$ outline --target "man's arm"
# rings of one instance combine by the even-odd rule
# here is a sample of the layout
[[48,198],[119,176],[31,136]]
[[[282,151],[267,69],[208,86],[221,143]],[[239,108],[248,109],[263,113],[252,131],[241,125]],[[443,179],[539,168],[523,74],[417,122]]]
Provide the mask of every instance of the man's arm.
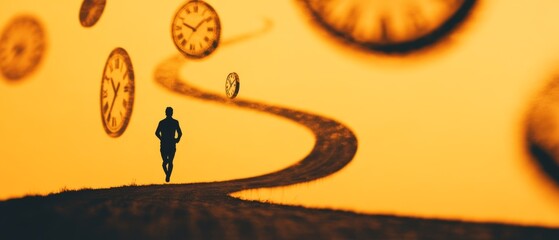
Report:
[[161,126],[161,122],[159,122],[158,126],[155,132],[156,137],[160,140],[161,140],[161,128],[160,130]]
[[182,132],[178,121],[177,122],[177,131],[178,135],[176,140],[177,144],[180,140],[182,136]]

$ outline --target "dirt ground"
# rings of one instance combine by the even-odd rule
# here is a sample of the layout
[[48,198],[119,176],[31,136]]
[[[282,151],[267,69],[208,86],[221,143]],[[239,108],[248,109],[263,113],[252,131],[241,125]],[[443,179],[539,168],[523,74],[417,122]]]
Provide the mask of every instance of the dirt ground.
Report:
[[222,182],[200,184],[133,186],[99,190],[89,190],[73,191],[41,197],[28,197],[0,202],[0,239],[403,239],[533,239],[559,239],[559,229],[551,229],[539,227],[506,225],[495,223],[479,223],[434,219],[425,219],[397,216],[357,214],[352,212],[279,205],[240,200],[226,196]]

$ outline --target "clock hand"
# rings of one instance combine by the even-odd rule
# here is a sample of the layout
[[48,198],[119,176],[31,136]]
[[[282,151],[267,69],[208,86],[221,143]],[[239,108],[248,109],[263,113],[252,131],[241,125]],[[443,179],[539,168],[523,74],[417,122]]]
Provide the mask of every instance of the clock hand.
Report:
[[117,85],[115,92],[115,95],[113,99],[109,110],[109,114],[107,116],[107,122],[111,120],[110,119],[113,107],[116,99],[118,95],[118,91],[120,87],[120,81]]
[[114,93],[115,89],[113,78],[112,77],[110,78],[109,79],[111,83],[111,86]]
[[195,28],[198,29],[203,23],[208,21],[211,20],[212,17],[207,17],[209,18],[204,19],[197,24]]
[[195,32],[197,28],[195,28],[183,22],[183,25],[191,29]]

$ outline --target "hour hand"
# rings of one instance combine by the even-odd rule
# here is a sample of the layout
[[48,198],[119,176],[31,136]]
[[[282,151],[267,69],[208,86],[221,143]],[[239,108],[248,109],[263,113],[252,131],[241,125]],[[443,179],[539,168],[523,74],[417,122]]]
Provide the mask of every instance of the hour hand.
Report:
[[183,22],[183,25],[193,30],[194,31],[196,31],[196,28],[189,25]]

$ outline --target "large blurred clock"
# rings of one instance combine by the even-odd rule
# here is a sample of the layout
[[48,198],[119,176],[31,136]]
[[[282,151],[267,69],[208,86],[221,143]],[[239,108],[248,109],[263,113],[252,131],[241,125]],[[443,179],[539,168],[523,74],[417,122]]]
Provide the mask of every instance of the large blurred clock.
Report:
[[22,15],[16,17],[9,22],[3,31],[0,40],[0,71],[6,80],[15,81],[22,79],[35,70],[43,57],[46,49],[46,36],[45,31],[41,24],[35,17],[28,15]]
[[408,53],[434,44],[459,26],[466,18],[475,4],[477,0],[298,0],[311,15],[314,22],[332,36],[347,45],[367,51],[391,54],[399,54]]

